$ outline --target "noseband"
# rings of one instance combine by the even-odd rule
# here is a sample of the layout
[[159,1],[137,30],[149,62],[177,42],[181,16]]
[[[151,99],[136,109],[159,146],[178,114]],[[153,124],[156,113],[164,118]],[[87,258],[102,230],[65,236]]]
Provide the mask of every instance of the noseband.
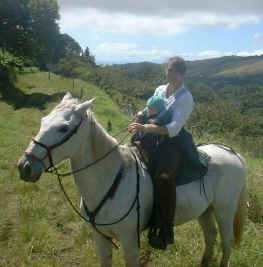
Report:
[[[69,140],[74,134],[76,134],[82,122],[82,119],[81,119],[78,125],[71,131],[66,135],[64,136],[62,140],[55,144],[51,146],[48,146],[36,140],[35,137],[32,137],[32,141],[36,144],[42,147],[46,150],[47,153],[46,154],[43,158],[40,158],[29,152],[25,152],[25,155],[39,161],[44,167],[44,168],[46,172],[50,169],[54,167],[53,159],[52,158],[51,151],[55,148],[63,144]],[[47,157],[49,160],[49,166],[47,167],[45,166],[44,161]]]

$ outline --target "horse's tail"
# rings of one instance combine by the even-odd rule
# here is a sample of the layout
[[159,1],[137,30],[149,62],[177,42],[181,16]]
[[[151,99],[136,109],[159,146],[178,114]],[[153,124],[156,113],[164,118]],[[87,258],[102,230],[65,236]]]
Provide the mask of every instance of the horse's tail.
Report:
[[246,217],[247,217],[247,190],[246,181],[245,181],[240,194],[239,199],[239,200],[235,216],[233,225],[234,237],[234,247],[238,247],[240,246],[241,238],[243,231],[244,226]]

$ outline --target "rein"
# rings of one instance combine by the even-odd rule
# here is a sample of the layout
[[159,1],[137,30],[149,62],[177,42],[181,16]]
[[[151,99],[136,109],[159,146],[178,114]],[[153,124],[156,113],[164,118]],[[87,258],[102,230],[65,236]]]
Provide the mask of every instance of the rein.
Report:
[[[121,143],[131,134],[129,133],[127,133],[115,146],[101,157],[97,159],[93,162],[88,164],[83,167],[70,172],[64,173],[60,173],[59,176],[64,177],[66,177],[80,172],[87,169],[92,166],[97,164],[99,162],[106,158],[109,155],[118,148]],[[51,168],[50,166],[46,172],[53,173],[55,169],[56,169],[54,165]],[[57,170],[58,172],[58,169]]]

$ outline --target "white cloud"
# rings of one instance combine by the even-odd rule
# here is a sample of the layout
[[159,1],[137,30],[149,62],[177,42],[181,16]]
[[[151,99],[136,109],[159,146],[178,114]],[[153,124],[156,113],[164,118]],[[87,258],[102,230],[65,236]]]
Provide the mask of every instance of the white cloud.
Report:
[[96,60],[99,62],[111,62],[113,57],[116,60],[114,61],[120,63],[129,62],[139,62],[143,61],[162,62],[175,54],[175,51],[164,50],[153,47],[147,50],[140,47],[136,44],[132,43],[102,43],[96,47],[94,51],[97,55]]
[[263,33],[258,33],[260,32],[256,33],[253,35],[253,36],[255,40],[263,40]]
[[208,51],[203,51],[198,53],[197,56],[199,58],[207,58],[218,57],[222,56],[222,53],[220,51],[214,50],[206,50]]
[[252,56],[258,56],[263,55],[263,50],[246,51],[232,52],[227,52],[215,50],[209,50],[205,51],[202,51],[195,54],[192,54],[191,60],[202,59],[214,58],[226,56],[239,56],[243,57]]
[[263,55],[263,50],[257,50],[253,51],[249,51],[251,52],[246,51],[242,51],[237,53],[236,55],[239,56],[245,56],[243,57],[252,56],[258,56]]
[[217,26],[219,25],[230,28],[235,28],[246,23],[258,23],[260,20],[258,16],[252,15],[229,15],[195,12],[187,13],[165,18],[161,16],[146,16],[130,14],[118,13],[114,14],[102,12],[96,9],[88,9],[80,10],[80,9],[75,12],[68,12],[62,13],[60,24],[62,31],[81,29],[93,30],[99,32],[107,32],[134,35],[153,35],[157,36],[166,35],[174,35],[189,31],[190,30],[199,26]]
[[[175,55],[179,51],[172,51],[174,47],[169,43],[163,43],[162,38],[171,37],[187,32],[196,34],[200,28],[203,32],[212,28],[220,29],[225,28],[232,30],[250,24],[259,24],[263,18],[263,0],[233,0],[229,1],[223,0],[200,0],[202,1],[190,0],[179,1],[171,0],[116,0],[112,1],[106,0],[57,0],[60,7],[61,20],[59,22],[61,28],[61,32],[74,33],[75,36],[81,37],[82,41],[87,39],[88,44],[96,58],[96,62],[130,62],[147,61],[162,62],[171,56]],[[179,54],[189,60],[224,56],[233,54],[244,55],[256,54],[261,53],[261,50],[251,52],[241,51],[237,53],[219,51],[220,47],[218,43],[211,46],[211,49],[194,53],[185,51]],[[263,41],[263,33],[258,32],[253,35],[254,50],[262,48],[259,44]],[[127,43],[132,38],[135,40],[143,40],[145,49],[134,43]],[[152,44],[147,43],[147,39],[154,40],[155,45],[159,43],[160,48],[152,47]],[[112,36],[118,36],[118,40],[112,44]],[[195,42],[201,42],[198,36]],[[168,49],[163,49],[160,47],[172,47]],[[110,41],[106,41],[109,36]],[[186,44],[185,49],[189,48]],[[208,41],[212,43],[213,39]]]
[[76,8],[86,9],[89,8],[97,9],[111,13],[123,13],[136,14],[151,15],[174,16],[175,14],[188,12],[199,11],[211,13],[232,14],[262,14],[263,8],[263,0],[233,0],[229,1],[223,0],[204,0],[200,1],[192,0],[177,1],[173,0],[125,0],[127,1],[119,0],[110,1],[108,0],[76,0],[72,1],[66,0],[58,0],[62,10],[69,10],[71,11]]

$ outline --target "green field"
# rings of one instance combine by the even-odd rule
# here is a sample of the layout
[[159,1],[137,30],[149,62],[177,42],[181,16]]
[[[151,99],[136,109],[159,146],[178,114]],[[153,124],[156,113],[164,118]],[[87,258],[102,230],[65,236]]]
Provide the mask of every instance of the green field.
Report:
[[[75,80],[74,89],[72,81],[52,74],[49,81],[47,73],[36,72],[25,74],[20,76],[16,85],[17,92],[11,92],[8,98],[4,100],[0,98],[0,239],[0,267],[26,266],[85,266],[94,267],[99,265],[94,243],[90,229],[75,214],[65,200],[54,176],[45,173],[37,184],[25,183],[19,179],[16,165],[19,158],[23,153],[29,142],[31,137],[38,132],[41,117],[49,112],[59,101],[67,91],[71,91],[74,96],[82,96],[82,101],[96,96],[94,112],[99,121],[106,127],[109,119],[113,126],[113,133],[127,126],[130,119],[121,113],[118,108],[103,91],[94,86],[79,80]],[[263,265],[263,173],[262,158],[255,158],[246,146],[231,145],[246,158],[248,165],[249,210],[241,247],[232,251],[231,261],[231,267],[259,267]],[[142,258],[148,262],[147,266],[168,267],[191,267],[199,264],[204,247],[203,237],[199,225],[195,222],[191,222],[175,229],[175,244],[171,246],[164,252],[151,249],[147,243],[146,232],[142,236]],[[79,198],[72,178],[65,178],[64,183],[69,194],[78,206]],[[198,142],[218,141],[229,144],[232,142],[222,135],[219,140],[205,134],[200,141],[196,136]],[[124,266],[124,263],[121,250],[115,250],[113,258],[114,266]],[[218,237],[215,253],[214,266],[218,266],[219,257],[221,252],[220,241]],[[15,93],[19,93],[20,98],[15,98]],[[62,168],[68,168],[67,163]]]

